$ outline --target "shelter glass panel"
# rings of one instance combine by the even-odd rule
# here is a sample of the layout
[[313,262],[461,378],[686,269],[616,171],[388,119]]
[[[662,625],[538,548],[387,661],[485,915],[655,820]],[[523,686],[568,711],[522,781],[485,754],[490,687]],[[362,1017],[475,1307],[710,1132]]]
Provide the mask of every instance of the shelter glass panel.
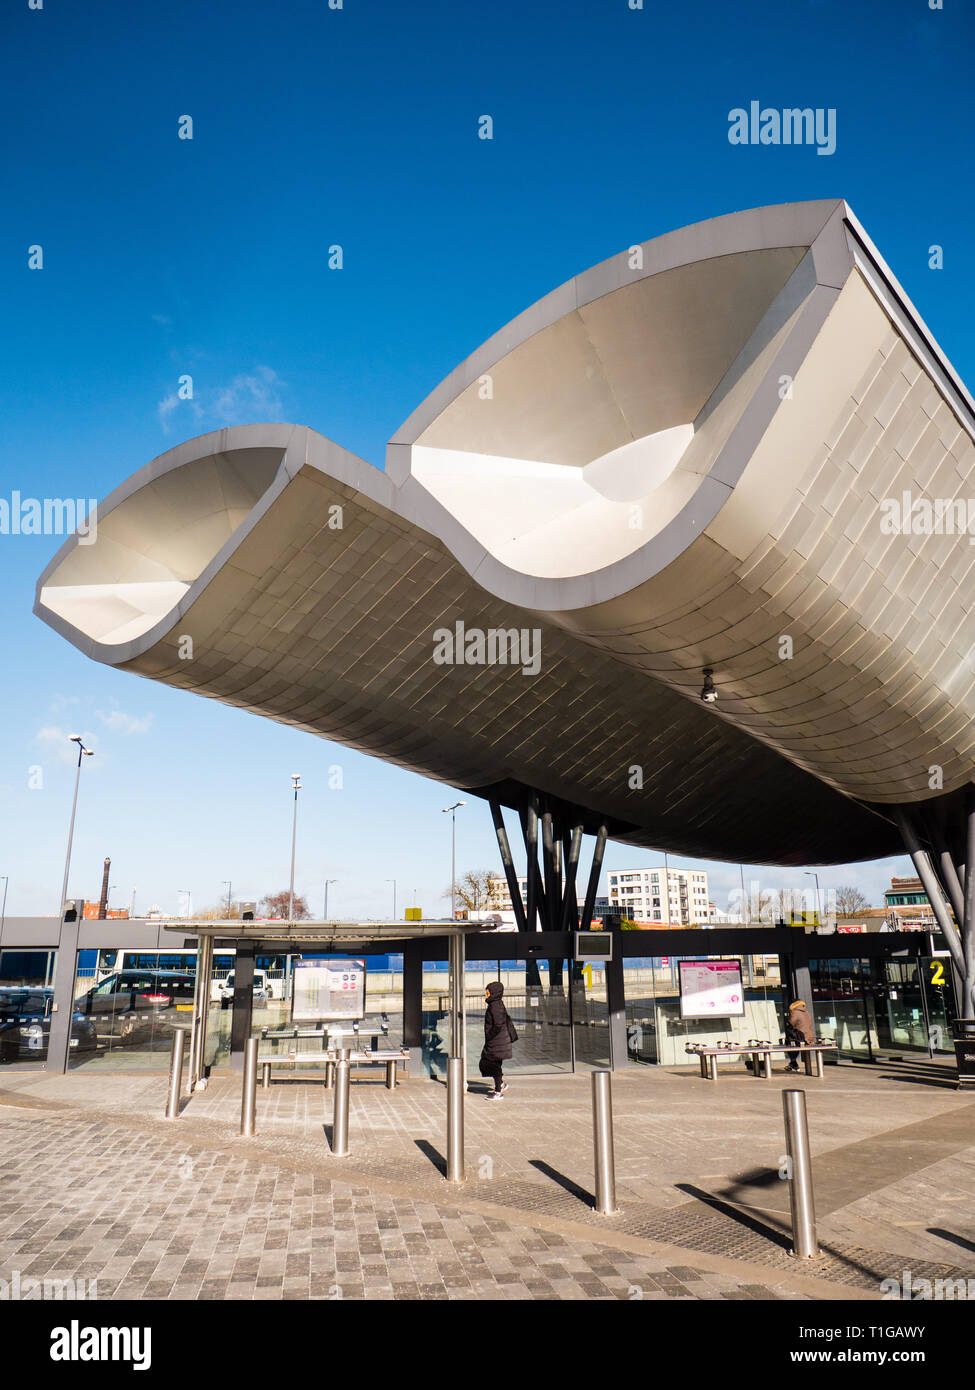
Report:
[[[0,1066],[17,1069],[44,1069],[47,1059],[53,1000],[56,953],[52,950],[27,950],[7,949],[0,952]],[[71,1046],[73,1051],[86,1049],[90,1044],[90,1033],[76,1017],[72,1023]]]

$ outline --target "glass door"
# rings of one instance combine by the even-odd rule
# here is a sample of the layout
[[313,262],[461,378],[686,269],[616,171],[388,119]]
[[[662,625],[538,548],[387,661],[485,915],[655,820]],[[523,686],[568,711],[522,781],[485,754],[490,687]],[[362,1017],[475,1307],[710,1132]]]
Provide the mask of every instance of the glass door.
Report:
[[875,958],[863,962],[865,987],[874,1007],[878,1051],[883,1054],[910,1052],[928,1053],[928,1031],[917,960]]

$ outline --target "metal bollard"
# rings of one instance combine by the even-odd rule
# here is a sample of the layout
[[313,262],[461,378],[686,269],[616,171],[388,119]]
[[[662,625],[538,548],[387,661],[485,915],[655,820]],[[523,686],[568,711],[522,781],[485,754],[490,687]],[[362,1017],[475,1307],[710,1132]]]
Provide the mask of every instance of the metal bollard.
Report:
[[815,1258],[820,1255],[816,1235],[812,1174],[804,1091],[799,1090],[784,1090],[783,1098],[786,1144],[786,1150],[791,1162],[790,1196],[793,1240],[792,1254],[800,1258]]
[[258,1061],[258,1050],[259,1040],[255,1037],[247,1039],[245,1044],[241,1112],[240,1134],[245,1137],[254,1137],[256,1130],[256,1088]]
[[389,1090],[394,1090],[396,1086],[397,1063],[395,1059],[386,1062],[386,1088]]
[[339,1059],[336,1065],[335,1082],[335,1097],[333,1111],[332,1153],[339,1158],[348,1154],[350,1072],[349,1051],[343,1048],[339,1053]]
[[168,1120],[178,1118],[185,1039],[188,1031],[184,1028],[178,1027],[173,1030],[173,1035],[168,1093],[165,1116]]
[[446,1181],[451,1182],[463,1182],[465,1178],[464,1137],[464,1098],[466,1087],[465,1064],[462,1056],[448,1058],[447,1066],[447,1164]]
[[615,1187],[615,1175],[611,1091],[610,1087],[611,1075],[609,1071],[597,1071],[592,1074],[592,1101],[593,1115],[596,1199],[595,1210],[601,1214],[611,1214],[617,1211]]

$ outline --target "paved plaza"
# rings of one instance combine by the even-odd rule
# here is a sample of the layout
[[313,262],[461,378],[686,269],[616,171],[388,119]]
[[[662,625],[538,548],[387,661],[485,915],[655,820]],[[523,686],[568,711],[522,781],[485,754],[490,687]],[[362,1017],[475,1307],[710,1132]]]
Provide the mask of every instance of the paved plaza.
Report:
[[[164,1120],[165,1076],[54,1074],[5,1070],[0,1077],[0,1278],[96,1280],[98,1298],[214,1299],[876,1299],[884,1277],[975,1277],[975,1099],[956,1090],[950,1064],[906,1060],[884,1064],[829,1066],[822,1081],[776,1072],[769,1084],[729,1067],[714,1086],[687,1069],[635,1069],[613,1078],[618,1214],[600,1217],[594,1210],[590,1081],[586,1075],[517,1077],[500,1103],[488,1103],[476,1082],[466,1101],[466,1182],[449,1186],[443,1179],[446,1092],[441,1082],[411,1077],[391,1093],[367,1071],[351,1087],[350,1155],[340,1159],[330,1153],[332,1095],[315,1079],[283,1079],[258,1092],[258,1133],[252,1140],[239,1137],[240,1077],[216,1072],[207,1090],[185,1102],[179,1120]],[[781,1090],[798,1084],[807,1094],[822,1259],[798,1265],[788,1252],[788,1186],[777,1175],[784,1151]]]

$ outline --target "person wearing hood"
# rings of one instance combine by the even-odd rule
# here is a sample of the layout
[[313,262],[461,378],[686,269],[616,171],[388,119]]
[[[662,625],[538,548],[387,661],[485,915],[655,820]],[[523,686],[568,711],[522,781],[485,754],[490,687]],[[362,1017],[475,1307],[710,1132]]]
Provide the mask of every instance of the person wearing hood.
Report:
[[512,1057],[512,1044],[518,1036],[503,1001],[504,986],[500,981],[493,981],[486,986],[485,1041],[479,1063],[480,1075],[493,1080],[493,1088],[487,1099],[500,1100],[507,1087],[503,1078],[502,1063]]
[[[785,1038],[787,1043],[812,1045],[816,1042],[816,1036],[813,1020],[804,1000],[796,1000],[790,1006],[785,1029]],[[789,1061],[788,1071],[798,1072],[799,1052],[787,1053]]]

